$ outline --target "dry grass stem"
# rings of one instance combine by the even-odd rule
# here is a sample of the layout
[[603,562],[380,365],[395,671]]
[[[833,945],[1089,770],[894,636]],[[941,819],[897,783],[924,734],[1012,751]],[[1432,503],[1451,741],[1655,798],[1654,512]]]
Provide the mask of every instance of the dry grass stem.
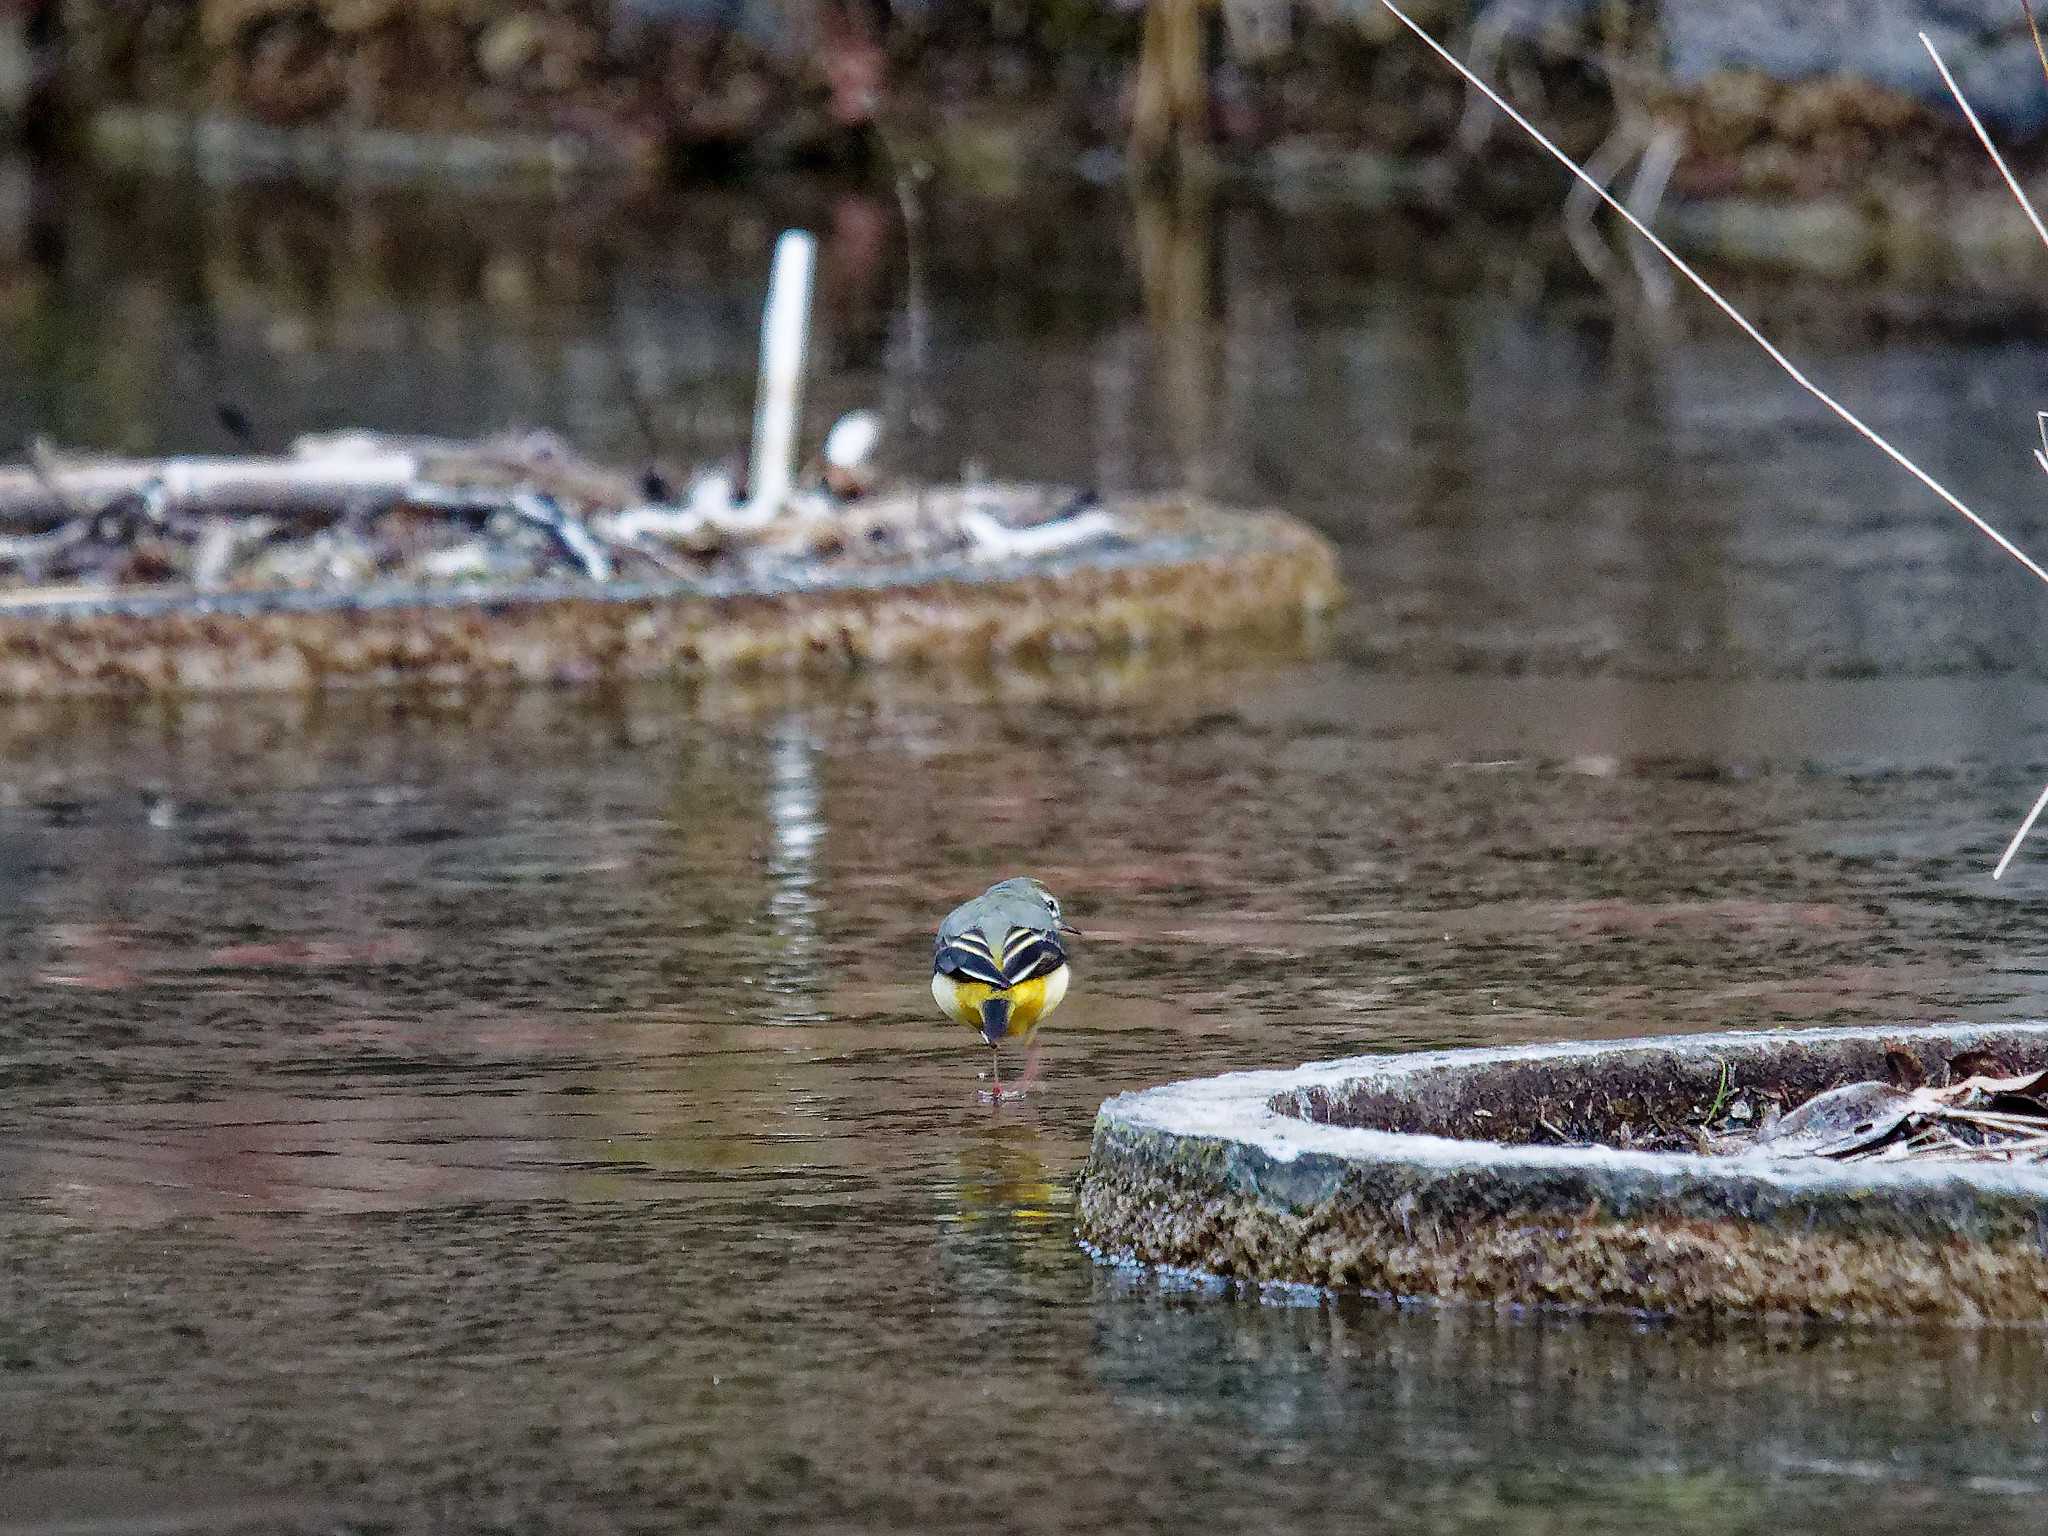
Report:
[[2047,570],[1832,395],[1819,386],[1655,232],[1530,121],[1390,0],[1380,0],[1381,5],[1622,218],[1786,373],[1788,377],[1982,532],[2044,584],[2048,584]]
[[2031,37],[2043,69],[2044,79],[2048,79],[2048,47],[2044,47],[2042,35],[2030,0],[2021,0],[2021,5],[2027,20]]
[[[1391,0],[1379,3],[1431,50],[1619,216],[1748,337],[1800,387],[1949,506],[2044,584],[2048,584],[2048,570],[1832,395],[1818,385],[1626,205],[1554,143],[1548,136]],[[1937,51],[1923,35],[1928,51],[2046,245],[2048,233],[1956,87]],[[2046,789],[1997,867],[1994,879],[2002,872],[2048,801]]]
[[2044,246],[2048,246],[2048,230],[1960,88],[1930,37],[1923,31],[1918,36],[1962,112],[2026,215]]
[[2001,878],[2006,869],[2048,805],[2048,786],[2044,786],[2022,823],[2007,845],[1993,872],[1994,880]]

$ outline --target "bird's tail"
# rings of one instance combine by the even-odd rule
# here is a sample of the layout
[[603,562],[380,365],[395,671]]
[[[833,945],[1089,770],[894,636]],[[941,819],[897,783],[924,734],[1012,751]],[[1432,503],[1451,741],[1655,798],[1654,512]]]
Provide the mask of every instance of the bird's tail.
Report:
[[1007,1035],[1013,1003],[1011,999],[1004,997],[988,997],[980,1003],[983,1036],[986,1042],[993,1047]]

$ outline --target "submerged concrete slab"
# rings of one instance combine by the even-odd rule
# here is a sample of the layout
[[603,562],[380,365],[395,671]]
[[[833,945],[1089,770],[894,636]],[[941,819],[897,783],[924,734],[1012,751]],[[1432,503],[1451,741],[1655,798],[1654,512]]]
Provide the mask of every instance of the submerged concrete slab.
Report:
[[0,598],[0,698],[313,690],[352,685],[457,685],[607,681],[896,662],[949,663],[1175,644],[1226,633],[1296,628],[1337,603],[1340,590],[1333,547],[1305,525],[1281,515],[1241,513],[1177,501],[1118,505],[1131,534],[1056,554],[991,562],[951,560],[868,567],[759,582],[718,579],[306,591],[81,593],[28,590]]
[[1901,1043],[1935,1072],[1963,1051],[1986,1051],[2018,1071],[2048,1066],[2048,1024],[1758,1032],[1351,1058],[1284,1071],[1243,1072],[1118,1096],[1103,1105],[1077,1192],[1079,1236],[1101,1257],[1244,1278],[1342,1287],[1399,1297],[1673,1313],[1771,1314],[1843,1320],[1927,1319],[1949,1323],[2048,1323],[2048,1166],[1969,1163],[1846,1163],[1563,1144],[1633,1134],[1673,1141],[1726,1093],[1794,1105],[1832,1086],[1885,1076],[1885,1047]]

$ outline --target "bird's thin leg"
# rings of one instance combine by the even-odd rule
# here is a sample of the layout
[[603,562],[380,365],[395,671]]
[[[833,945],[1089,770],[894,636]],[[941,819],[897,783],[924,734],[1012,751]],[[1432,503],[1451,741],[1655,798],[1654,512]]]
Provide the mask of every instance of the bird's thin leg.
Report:
[[1005,1094],[1000,1072],[1000,1055],[999,1048],[991,1044],[991,1061],[993,1084],[989,1097],[993,1101],[999,1101]]
[[1026,1048],[1025,1064],[1023,1073],[1007,1091],[1008,1096],[1021,1096],[1037,1080],[1040,1060],[1038,1045],[1035,1041]]

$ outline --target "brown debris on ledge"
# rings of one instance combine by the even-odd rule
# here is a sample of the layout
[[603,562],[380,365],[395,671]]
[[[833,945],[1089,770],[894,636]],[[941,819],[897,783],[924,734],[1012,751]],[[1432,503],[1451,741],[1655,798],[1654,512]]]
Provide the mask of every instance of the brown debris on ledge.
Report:
[[724,476],[702,475],[676,500],[660,477],[592,463],[551,433],[531,432],[465,442],[354,432],[302,438],[282,457],[115,459],[73,457],[38,443],[27,465],[0,468],[0,594],[50,587],[110,593],[182,587],[204,592],[284,589],[340,592],[380,584],[422,588],[542,580],[690,577],[760,580],[876,567],[906,560],[992,560],[1124,542],[1132,529],[1087,492],[1000,484],[835,493],[829,464],[771,508],[739,501]]
[[1844,1163],[1916,1161],[2045,1162],[2048,1150],[2048,1070],[1996,1076],[1971,1071],[1965,1057],[1950,1063],[1948,1086],[1928,1085],[1925,1069],[1911,1051],[1897,1045],[1886,1053],[1892,1081],[1863,1080],[1817,1094],[1787,1113],[1772,1113],[1751,1130],[1746,1116],[1733,1116],[1722,1130],[1702,1135],[1702,1151],[1750,1156],[1830,1158]]
[[0,697],[318,689],[344,685],[549,683],[892,661],[947,663],[1166,644],[1237,631],[1297,630],[1338,599],[1335,553],[1315,532],[1278,514],[1239,514],[1174,497],[1104,501],[1061,488],[993,484],[935,487],[826,484],[827,463],[766,506],[737,499],[729,482],[706,475],[678,497],[632,473],[588,462],[556,438],[531,433],[466,444],[355,433],[302,440],[281,458],[78,459],[39,448],[31,464],[0,471]]

